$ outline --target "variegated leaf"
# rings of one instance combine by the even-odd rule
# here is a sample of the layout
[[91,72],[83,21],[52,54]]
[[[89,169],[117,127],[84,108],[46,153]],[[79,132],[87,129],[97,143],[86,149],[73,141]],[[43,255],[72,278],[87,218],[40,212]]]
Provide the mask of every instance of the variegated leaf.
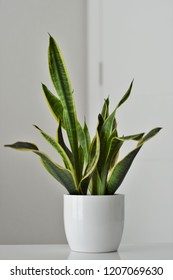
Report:
[[52,147],[58,152],[62,159],[67,169],[71,170],[72,173],[75,179],[75,172],[70,160],[67,155],[65,151],[59,143],[57,143],[55,139],[46,133],[38,127],[39,126],[34,125],[40,132],[41,134]]
[[[77,176],[78,176],[78,172],[80,168],[79,157],[78,145],[77,124],[77,119],[73,96],[73,92],[68,74],[61,51],[59,47],[56,43],[52,36],[50,36],[49,41],[48,57],[49,63],[49,68],[51,77],[56,90],[60,98],[63,108],[63,122],[65,126],[68,136],[70,144],[74,158],[74,163]],[[80,180],[79,176],[77,179]]]
[[39,151],[34,151],[34,153],[41,157],[41,161],[46,170],[59,182],[67,189],[70,194],[74,195],[79,194],[72,174],[71,171],[58,165],[58,164],[54,162],[45,154]]
[[62,124],[63,120],[63,107],[61,101],[55,96],[50,91],[44,84],[42,84],[42,88],[44,92],[46,99],[51,110],[56,120],[60,121],[60,119]]
[[28,142],[24,142],[20,141],[13,144],[8,144],[3,146],[8,147],[15,149],[20,150],[30,151],[33,150],[38,150],[38,148],[35,144]]
[[153,137],[159,132],[161,128],[156,128],[154,129],[153,129],[140,140],[135,149],[134,149],[128,154],[120,161],[114,166],[108,180],[107,187],[108,194],[114,194],[121,184],[125,177],[134,159],[144,143]]
[[[100,153],[100,141],[99,136],[97,131],[95,138],[95,149],[91,149],[90,162],[86,170],[86,172],[81,181],[80,180],[79,188],[82,192],[84,194],[88,193],[87,192],[88,187],[90,179],[92,175],[96,168]],[[94,141],[93,144],[94,146]]]

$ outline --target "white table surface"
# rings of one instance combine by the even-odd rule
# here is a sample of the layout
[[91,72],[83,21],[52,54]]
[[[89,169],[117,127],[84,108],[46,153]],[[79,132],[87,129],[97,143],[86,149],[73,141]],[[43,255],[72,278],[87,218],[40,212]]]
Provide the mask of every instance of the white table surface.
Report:
[[101,259],[108,260],[135,260],[133,259],[140,260],[140,259],[147,260],[157,260],[161,259],[166,260],[173,260],[173,243],[164,243],[159,244],[154,244],[132,245],[120,245],[118,252],[104,253],[95,254],[95,253],[89,254],[91,253],[81,253],[75,252],[70,250],[69,246],[66,244],[60,244],[38,245],[0,245],[0,260],[18,260],[16,259],[25,260],[70,260],[97,260]]

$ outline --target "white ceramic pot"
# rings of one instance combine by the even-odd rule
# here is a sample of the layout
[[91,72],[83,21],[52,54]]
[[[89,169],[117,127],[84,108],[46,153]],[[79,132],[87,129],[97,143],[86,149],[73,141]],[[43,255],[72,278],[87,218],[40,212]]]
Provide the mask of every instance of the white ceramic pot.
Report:
[[123,231],[124,219],[124,195],[120,194],[115,195],[107,195],[103,196],[95,195],[64,195],[64,223],[66,236],[70,247],[72,251],[87,252],[106,252],[117,251],[120,243]]

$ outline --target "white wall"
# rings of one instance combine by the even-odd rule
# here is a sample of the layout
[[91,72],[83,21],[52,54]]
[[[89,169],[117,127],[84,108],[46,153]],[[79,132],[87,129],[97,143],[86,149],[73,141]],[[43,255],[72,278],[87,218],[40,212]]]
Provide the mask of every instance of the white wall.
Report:
[[[41,81],[53,90],[49,75],[47,64],[48,31],[54,36],[62,49],[74,88],[78,112],[81,120],[86,112],[86,38],[86,2],[96,4],[101,1],[66,0],[0,0],[0,144],[1,159],[0,164],[0,244],[25,243],[62,243],[66,242],[63,225],[63,195],[65,191],[42,167],[38,159],[33,154],[14,151],[3,148],[3,144],[12,143],[18,140],[28,140],[40,144],[39,147],[52,153],[32,125],[36,124],[49,133],[55,135],[56,123],[49,111],[41,89]],[[171,1],[141,1],[138,5],[149,5],[148,10],[137,13],[127,25],[129,13],[126,9],[122,27],[120,10],[127,6],[125,1],[112,1],[118,3],[116,9],[110,9],[109,5],[104,9],[110,19],[112,15],[117,21],[115,33],[107,33],[105,43],[111,35],[118,36],[118,46],[114,40],[108,46],[119,51],[111,57],[111,48],[106,55],[100,50],[100,41],[92,48],[88,49],[91,60],[89,76],[91,81],[88,87],[90,95],[89,105],[90,129],[103,97],[108,94],[102,89],[98,92],[91,86],[96,86],[99,76],[96,58],[100,60],[101,54],[107,56],[115,67],[113,72],[107,72],[106,84],[110,86],[108,92],[113,102],[115,89],[117,102],[132,78],[136,78],[133,94],[130,101],[121,109],[119,116],[122,131],[146,130],[158,125],[164,127],[163,131],[154,139],[144,147],[131,169],[120,191],[126,194],[126,217],[123,241],[127,243],[144,242],[157,242],[172,241],[173,231],[173,221],[172,217],[173,209],[172,199],[173,193],[173,176],[172,172],[173,158],[172,139],[173,141],[172,120],[173,91],[172,76],[173,72],[172,65],[172,10]],[[137,26],[141,22],[145,37],[148,29],[153,51],[147,48],[150,64],[147,68],[146,58],[142,54],[146,48],[145,42],[139,41],[141,53],[135,51],[135,41],[128,31],[139,33]],[[92,18],[88,18],[88,25],[92,30],[92,42],[98,38],[97,29],[100,25],[100,21],[95,25]],[[138,59],[129,62],[128,56],[124,57],[124,52],[129,46],[132,55],[131,60],[137,55],[143,62],[143,67]],[[100,12],[97,8],[92,10],[94,21]],[[152,14],[158,24],[162,24],[163,29],[157,29],[156,21],[153,21]],[[157,13],[157,19],[155,15],[157,5],[164,5]],[[170,6],[169,17],[166,18],[168,2]],[[134,9],[135,5],[130,6],[131,1],[127,1],[129,9]],[[148,11],[150,15],[145,24],[145,15]],[[151,27],[153,22],[156,26],[156,34]],[[126,32],[122,38],[121,34],[122,29]],[[155,59],[159,51],[159,60]],[[154,48],[159,43],[156,53]],[[125,125],[127,118],[129,125]],[[149,2],[153,3],[152,9]],[[108,61],[105,67],[109,67]],[[89,37],[89,47],[91,42]]]
[[43,95],[40,82],[44,83],[53,90],[49,75],[47,63],[48,32],[55,37],[63,52],[75,92],[75,96],[79,117],[82,120],[85,113],[86,71],[86,1],[82,0],[0,0],[0,129],[0,151],[1,155],[0,172],[0,244],[26,243],[62,243],[66,242],[63,225],[63,194],[66,191],[44,170],[39,161],[33,154],[14,151],[2,147],[3,144],[15,142],[17,140],[26,140],[38,143],[44,150],[49,151],[47,146],[38,133],[31,125],[36,124],[52,135],[55,135],[57,125],[49,110]]
[[[111,111],[113,110],[127,89],[132,79],[135,79],[132,93],[128,101],[118,110],[117,115],[118,126],[120,135],[128,135],[140,132],[146,132],[155,127],[160,126],[164,129],[153,139],[146,143],[137,156],[118,192],[125,194],[126,207],[125,225],[122,243],[173,242],[173,205],[172,201],[173,195],[173,109],[173,0],[130,0],[98,0],[94,1],[89,0],[89,10],[88,17],[89,37],[93,40],[88,40],[89,58],[88,68],[89,88],[89,112],[90,126],[95,121],[104,99],[109,95]],[[103,80],[101,86],[99,82],[99,61],[103,66]],[[131,146],[123,150],[127,153]]]

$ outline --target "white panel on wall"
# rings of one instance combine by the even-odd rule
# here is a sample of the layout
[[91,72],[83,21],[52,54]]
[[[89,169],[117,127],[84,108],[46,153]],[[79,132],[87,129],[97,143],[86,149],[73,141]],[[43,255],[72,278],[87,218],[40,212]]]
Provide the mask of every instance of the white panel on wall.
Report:
[[[120,135],[126,135],[141,132],[146,132],[155,127],[159,126],[163,127],[162,131],[142,148],[119,190],[126,194],[126,218],[123,242],[127,243],[144,242],[168,242],[173,241],[173,177],[172,173],[173,165],[173,76],[173,3],[171,0],[162,1],[154,0],[133,0],[129,1],[125,0],[103,0],[97,1],[97,7],[89,0],[88,11],[88,17],[89,37],[94,38],[92,42],[88,41],[90,52],[88,52],[88,72],[89,115],[90,127],[94,130],[95,121],[92,120],[97,117],[96,109],[101,109],[101,104],[106,97],[110,96],[110,106],[112,111],[129,86],[134,77],[134,84],[132,93],[129,99],[117,112],[117,118]],[[98,62],[102,62],[102,84],[94,84],[92,77],[100,76]],[[93,25],[98,28],[95,37],[92,25]],[[129,146],[123,149],[123,154],[128,152]],[[98,53],[101,54],[98,60]],[[94,17],[99,12],[98,16]]]

